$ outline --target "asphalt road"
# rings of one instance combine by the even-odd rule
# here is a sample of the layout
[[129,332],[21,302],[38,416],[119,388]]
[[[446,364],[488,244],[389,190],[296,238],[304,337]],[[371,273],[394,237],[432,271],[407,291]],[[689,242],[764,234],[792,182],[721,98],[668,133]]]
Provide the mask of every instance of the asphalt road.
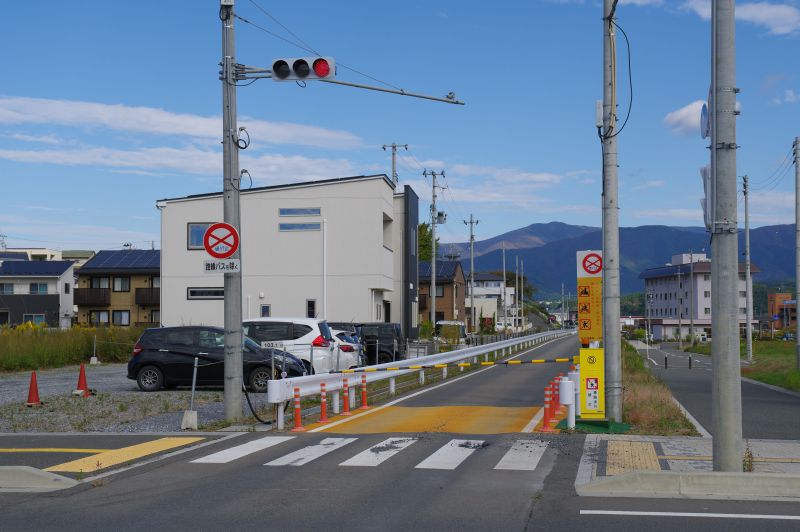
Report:
[[[668,345],[650,349],[651,369],[668,385],[674,396],[697,420],[713,436],[711,389],[712,385],[711,358],[707,356],[696,355],[692,356],[692,370],[688,369],[688,354]],[[797,421],[797,416],[800,411],[800,396],[777,391],[757,384],[743,381],[741,385],[743,437],[755,439],[783,439],[800,440],[800,425]],[[664,369],[664,356],[667,356],[667,369]]]

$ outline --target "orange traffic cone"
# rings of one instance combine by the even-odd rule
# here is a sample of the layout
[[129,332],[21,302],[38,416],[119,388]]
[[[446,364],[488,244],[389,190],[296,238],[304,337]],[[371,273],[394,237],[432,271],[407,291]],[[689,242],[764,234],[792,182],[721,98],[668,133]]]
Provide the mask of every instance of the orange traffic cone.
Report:
[[78,395],[77,391],[78,392],[82,392],[80,397],[89,397],[91,394],[90,390],[88,389],[84,365],[83,362],[80,366],[80,370],[77,388],[74,395]]
[[40,406],[42,403],[39,397],[37,379],[35,370],[33,371],[31,377],[27,402],[26,406],[30,407],[35,406]]

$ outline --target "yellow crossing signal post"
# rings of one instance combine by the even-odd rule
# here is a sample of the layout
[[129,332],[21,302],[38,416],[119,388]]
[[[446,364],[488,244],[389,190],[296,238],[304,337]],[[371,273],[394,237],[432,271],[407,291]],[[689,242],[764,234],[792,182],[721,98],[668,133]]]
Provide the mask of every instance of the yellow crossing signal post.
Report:
[[577,251],[577,296],[578,313],[577,328],[582,347],[580,351],[580,418],[585,419],[605,419],[605,371],[604,350],[600,348],[588,348],[592,342],[601,342],[603,338],[602,309],[602,270],[603,266],[602,251]]

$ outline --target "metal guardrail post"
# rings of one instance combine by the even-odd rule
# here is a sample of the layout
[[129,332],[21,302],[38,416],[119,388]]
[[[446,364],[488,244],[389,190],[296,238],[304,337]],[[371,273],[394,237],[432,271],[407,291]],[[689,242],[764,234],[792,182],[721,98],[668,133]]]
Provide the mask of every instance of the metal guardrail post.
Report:
[[419,371],[419,383],[421,386],[424,385],[425,381],[425,374],[424,369]]
[[192,382],[192,387],[190,403],[190,411],[194,410],[193,406],[194,400],[196,383],[198,364],[198,357],[194,357],[193,375]]
[[389,394],[391,395],[395,395],[396,393],[396,382],[394,377],[393,377],[389,379]]

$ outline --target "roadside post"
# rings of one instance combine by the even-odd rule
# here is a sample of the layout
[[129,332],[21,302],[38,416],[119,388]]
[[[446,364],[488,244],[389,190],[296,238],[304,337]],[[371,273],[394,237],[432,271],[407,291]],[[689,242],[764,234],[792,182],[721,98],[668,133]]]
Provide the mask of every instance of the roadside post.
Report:
[[580,390],[581,402],[580,406],[582,419],[599,420],[606,418],[605,405],[605,381],[604,348],[587,348],[580,350]]
[[568,429],[575,429],[575,402],[574,385],[572,380],[567,378],[562,378],[559,382],[559,393],[561,404],[568,406],[567,425]]
[[184,411],[181,426],[181,430],[197,430],[198,425],[197,414],[193,407],[195,393],[197,373],[198,363],[198,357],[194,357],[193,373],[191,394],[190,399],[190,408],[188,411]]

